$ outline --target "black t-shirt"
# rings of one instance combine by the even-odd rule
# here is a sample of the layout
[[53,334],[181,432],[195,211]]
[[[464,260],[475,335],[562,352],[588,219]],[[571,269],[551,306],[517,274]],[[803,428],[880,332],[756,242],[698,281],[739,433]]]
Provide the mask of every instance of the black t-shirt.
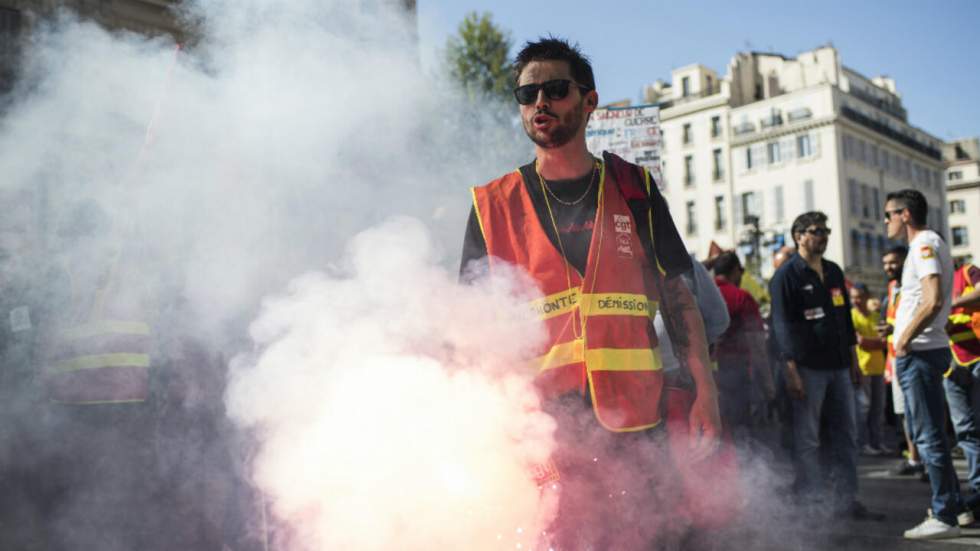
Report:
[[[546,185],[553,195],[549,194],[547,203],[533,161],[520,168],[523,182],[534,206],[537,217],[549,239],[559,251],[563,248],[568,262],[581,273],[585,272],[598,201],[599,177],[600,168],[595,171],[594,180],[592,171],[577,179],[548,181]],[[653,216],[654,237],[656,244],[656,256],[668,279],[691,270],[691,261],[685,246],[676,229],[664,198],[653,185],[650,200]],[[471,209],[463,245],[460,274],[466,280],[466,270],[471,262],[483,259],[487,256],[486,243],[474,209]],[[637,231],[647,253],[651,254],[652,247],[646,231]],[[556,224],[561,238],[560,247],[554,229]],[[555,221],[553,225],[548,209],[549,205]],[[580,202],[575,201],[586,194]]]

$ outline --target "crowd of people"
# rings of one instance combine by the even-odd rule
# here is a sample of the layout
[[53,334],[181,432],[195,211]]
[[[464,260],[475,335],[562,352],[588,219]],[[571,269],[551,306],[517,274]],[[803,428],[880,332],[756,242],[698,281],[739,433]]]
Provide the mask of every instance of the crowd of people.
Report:
[[[548,342],[541,352],[537,381],[544,403],[562,405],[554,410],[560,432],[574,426],[574,437],[560,442],[554,462],[580,496],[614,494],[623,483],[597,459],[611,450],[630,459],[630,473],[649,473],[645,491],[628,508],[666,508],[689,524],[678,536],[685,541],[725,524],[725,516],[711,515],[710,499],[738,480],[727,475],[733,455],[756,444],[759,421],[774,418],[782,425],[795,472],[795,504],[858,521],[883,520],[884,514],[868,510],[858,498],[858,456],[892,453],[883,422],[888,401],[899,415],[906,454],[895,473],[924,475],[932,486],[928,518],[903,533],[907,539],[957,538],[961,525],[971,524],[978,494],[961,495],[946,434],[947,402],[957,441],[968,456],[971,486],[977,479],[975,374],[980,325],[976,267],[954,268],[947,244],[927,226],[927,200],[914,188],[890,193],[884,206],[888,239],[908,245],[889,250],[882,260],[889,282],[887,297],[872,300],[868,282],[849,281],[840,266],[825,257],[831,229],[826,215],[816,211],[799,214],[790,230],[794,246],[777,252],[777,269],[768,285],[772,303],[766,320],[753,296],[741,287],[744,270],[735,252],[722,253],[704,263],[714,272],[715,285],[706,284],[701,265],[688,257],[663,198],[646,170],[607,153],[596,159],[585,146],[585,125],[599,103],[591,66],[576,48],[557,38],[527,43],[515,60],[515,94],[526,134],[535,145],[535,161],[473,190],[473,205],[463,247],[462,279],[502,263],[522,267],[549,297],[572,297],[561,311],[547,314]],[[603,529],[595,534],[565,502],[554,527],[558,541],[592,542],[590,548],[635,548],[635,527],[618,500],[604,507],[581,497]],[[636,322],[637,310],[603,311],[598,297],[645,297],[654,316],[653,331]],[[664,440],[671,449],[670,462],[650,460],[657,454],[628,455]],[[676,514],[685,499],[696,501],[696,514]],[[649,523],[662,539],[672,531],[658,522]],[[583,438],[584,427],[603,436],[599,439]],[[598,461],[580,462],[583,448]],[[664,482],[663,471],[674,474],[675,485]],[[714,486],[705,492],[704,478]]]
[[[778,250],[773,260],[776,269],[769,285],[771,303],[766,332],[753,296],[736,287],[743,271],[736,255],[728,251],[705,262],[712,267],[732,320],[725,335],[739,341],[733,362],[724,361],[732,345],[723,338],[715,344],[722,425],[745,444],[765,439],[746,427],[753,408],[778,414],[764,419],[782,424],[786,430],[782,444],[790,451],[796,474],[794,490],[807,505],[828,502],[834,511],[857,520],[882,520],[885,515],[867,510],[858,499],[857,456],[901,456],[891,473],[897,476],[915,476],[931,484],[932,496],[926,520],[903,533],[908,539],[940,539],[960,536],[960,527],[971,525],[980,499],[980,465],[977,441],[980,430],[980,385],[974,383],[980,372],[980,269],[966,261],[954,266],[946,242],[927,226],[925,197],[913,189],[888,194],[885,221],[889,238],[898,244],[887,250],[881,259],[888,290],[880,297],[873,297],[868,283],[847,279],[838,265],[824,258],[830,232],[825,214],[810,211],[797,217],[791,228],[795,247]],[[967,460],[969,492],[962,492],[951,459],[957,445]],[[769,346],[751,345],[761,337],[768,339]],[[757,396],[754,405],[743,397]]]

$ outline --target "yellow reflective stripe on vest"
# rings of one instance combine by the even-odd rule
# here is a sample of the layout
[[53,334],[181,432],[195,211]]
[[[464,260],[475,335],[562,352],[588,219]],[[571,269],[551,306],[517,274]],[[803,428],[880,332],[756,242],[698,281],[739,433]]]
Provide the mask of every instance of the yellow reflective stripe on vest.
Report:
[[147,401],[143,399],[125,399],[123,400],[103,400],[81,401],[74,401],[52,400],[52,403],[70,405],[90,405],[113,404],[118,404],[141,403]]
[[616,349],[605,348],[601,349],[593,349],[585,351],[586,363],[590,371],[654,371],[662,368],[660,356],[651,349]]
[[52,367],[51,371],[55,373],[67,373],[87,369],[92,369],[116,367],[148,368],[150,363],[148,354],[130,353],[112,353],[104,354],[79,356],[58,362]]
[[972,331],[967,331],[963,332],[957,333],[950,335],[950,343],[958,343],[970,340],[977,340],[977,335]]
[[535,359],[534,363],[537,364],[538,369],[542,371],[556,368],[571,364],[580,363],[584,361],[584,339],[577,339],[572,341],[553,346],[548,353]]
[[533,311],[539,315],[541,319],[547,319],[571,312],[573,308],[577,305],[580,299],[580,288],[573,288],[538,299],[531,302],[530,306]]
[[950,322],[954,324],[963,324],[967,325],[971,324],[972,320],[971,315],[963,313],[957,313],[955,314],[951,314],[949,317]]
[[649,301],[647,296],[643,294],[617,293],[605,293],[581,294],[579,287],[547,296],[531,302],[530,307],[542,319],[548,319],[571,312],[579,303],[586,315],[618,315],[647,317],[653,319],[659,304],[655,301]]
[[644,294],[616,293],[596,293],[582,295],[583,312],[588,316],[616,315],[629,316],[635,316],[653,318],[657,307],[657,301],[649,301],[648,297]]
[[135,321],[122,321],[107,320],[83,324],[67,330],[63,333],[64,338],[71,340],[78,340],[101,335],[114,334],[141,335],[150,335],[150,330],[149,325],[143,322]]

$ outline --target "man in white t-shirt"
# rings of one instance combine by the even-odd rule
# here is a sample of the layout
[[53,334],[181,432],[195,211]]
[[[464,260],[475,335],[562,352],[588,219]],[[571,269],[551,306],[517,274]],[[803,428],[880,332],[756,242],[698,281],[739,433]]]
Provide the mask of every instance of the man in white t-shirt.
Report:
[[907,189],[888,194],[885,207],[885,220],[889,239],[907,239],[909,248],[903,267],[901,283],[901,296],[894,329],[895,370],[906,401],[906,409],[913,438],[930,479],[932,491],[931,516],[903,534],[910,539],[935,539],[959,537],[960,525],[973,523],[972,514],[964,507],[945,432],[945,414],[943,376],[952,360],[945,325],[949,314],[953,274],[953,265],[948,246],[939,235],[926,227],[928,206],[924,196],[916,190]]

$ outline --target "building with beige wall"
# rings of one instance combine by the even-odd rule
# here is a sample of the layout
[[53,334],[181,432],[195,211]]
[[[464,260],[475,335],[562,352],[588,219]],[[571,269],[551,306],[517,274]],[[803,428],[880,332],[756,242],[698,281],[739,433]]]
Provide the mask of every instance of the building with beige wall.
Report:
[[980,137],[953,141],[945,145],[943,151],[946,163],[945,176],[949,212],[950,242],[955,260],[975,263],[980,262]]
[[670,83],[659,81],[645,89],[645,102],[661,104],[665,193],[678,226],[692,251],[704,258],[712,241],[724,248],[736,248],[765,276],[772,274],[771,249],[792,241],[789,230],[795,216],[811,209],[826,212],[832,232],[827,257],[841,264],[850,278],[881,285],[880,256],[889,244],[884,234],[882,206],[887,192],[910,187],[922,190],[931,205],[930,221],[943,235],[948,235],[944,212],[945,198],[941,141],[910,123],[893,80],[883,77],[870,79],[843,65],[837,50],[828,45],[792,58],[770,53],[739,53],[731,59],[724,77],[697,63],[673,70]]

